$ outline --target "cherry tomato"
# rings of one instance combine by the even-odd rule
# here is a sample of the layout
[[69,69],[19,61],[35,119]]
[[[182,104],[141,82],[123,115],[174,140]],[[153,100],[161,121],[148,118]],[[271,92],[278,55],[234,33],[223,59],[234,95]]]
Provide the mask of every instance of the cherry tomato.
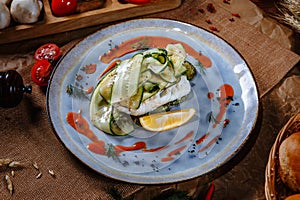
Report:
[[57,60],[61,55],[61,51],[59,47],[56,44],[50,43],[40,46],[35,52],[34,57],[37,60],[44,60],[42,59],[49,60]]
[[33,82],[40,86],[47,86],[52,72],[54,68],[48,60],[38,60],[34,65],[31,72],[31,78]]
[[52,0],[51,7],[53,14],[60,17],[61,16],[65,16],[69,15],[74,14],[77,8],[77,0]]

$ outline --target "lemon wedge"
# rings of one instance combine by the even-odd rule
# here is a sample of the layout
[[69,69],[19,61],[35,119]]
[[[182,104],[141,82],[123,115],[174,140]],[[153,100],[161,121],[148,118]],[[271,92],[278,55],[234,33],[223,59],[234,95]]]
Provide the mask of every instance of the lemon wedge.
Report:
[[196,112],[197,111],[193,108],[188,108],[186,109],[171,111],[163,113],[158,113],[145,116],[139,118],[141,124],[143,128],[149,131],[160,132],[172,129],[180,126],[186,123],[193,117]]

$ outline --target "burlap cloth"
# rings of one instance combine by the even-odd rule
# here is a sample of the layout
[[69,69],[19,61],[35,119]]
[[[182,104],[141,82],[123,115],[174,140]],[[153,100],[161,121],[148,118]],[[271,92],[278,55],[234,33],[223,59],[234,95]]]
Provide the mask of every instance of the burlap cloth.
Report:
[[[135,197],[135,199],[150,199],[160,192],[173,186],[191,193],[195,196],[201,191],[194,191],[212,179],[197,179],[175,185],[153,186],[145,186],[125,183],[105,177],[91,170],[71,154],[55,136],[48,120],[45,107],[46,103],[45,91],[32,83],[30,79],[30,71],[33,63],[32,54],[25,54],[18,57],[18,71],[23,77],[25,83],[33,86],[32,95],[25,95],[21,103],[17,107],[8,109],[0,108],[0,158],[10,158],[25,163],[25,167],[15,169],[12,179],[14,186],[14,192],[11,196],[7,190],[4,177],[0,183],[0,199],[114,199],[110,192],[114,191],[125,197]],[[226,9],[221,1],[187,0],[180,7],[174,10],[162,13],[150,15],[150,17],[157,17],[173,19],[190,23],[208,30],[211,25],[206,22],[208,18],[219,31],[215,33],[235,47],[245,59],[253,72],[261,98],[268,93],[299,61],[299,56],[268,37],[249,24],[244,22],[242,18],[233,17],[231,12]],[[11,175],[11,169],[0,167],[0,178],[7,174]],[[208,3],[213,3],[216,9],[215,13],[210,13],[206,9]],[[2,62],[10,61],[12,57],[2,56]],[[54,170],[55,177],[51,176],[47,170]],[[36,162],[39,169],[34,168],[32,164]],[[38,179],[37,175],[41,172],[42,176]],[[5,66],[9,68],[7,64],[0,70],[5,70]],[[234,22],[228,19],[234,18]],[[70,44],[63,48],[69,48]],[[200,9],[205,10],[203,14]]]

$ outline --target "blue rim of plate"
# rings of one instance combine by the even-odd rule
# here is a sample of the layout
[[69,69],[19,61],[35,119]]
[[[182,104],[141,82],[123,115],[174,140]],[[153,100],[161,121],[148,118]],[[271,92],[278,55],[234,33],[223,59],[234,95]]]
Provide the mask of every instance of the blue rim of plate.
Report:
[[[233,47],[220,37],[203,29],[187,23],[165,19],[139,19],[120,23],[103,29],[85,38],[65,54],[52,74],[47,91],[47,113],[53,129],[59,139],[69,151],[90,168],[101,174],[114,179],[131,183],[146,184],[158,184],[179,182],[207,175],[214,172],[236,156],[250,137],[256,124],[259,112],[259,98],[255,80],[246,62],[242,57]],[[153,36],[159,36],[163,35],[186,43],[202,54],[208,56],[212,61],[212,67],[204,72],[197,67],[197,78],[192,83],[194,87],[192,99],[197,101],[197,116],[191,123],[199,122],[199,124],[193,124],[195,134],[186,145],[190,145],[184,151],[179,153],[174,161],[163,165],[155,165],[160,154],[130,153],[125,155],[133,165],[124,165],[124,160],[116,165],[112,158],[95,155],[86,148],[87,139],[69,126],[66,122],[66,114],[71,111],[75,111],[81,103],[85,104],[90,101],[72,100],[66,93],[66,87],[69,83],[76,84],[75,76],[82,72],[82,67],[88,64],[91,59],[94,63],[97,56],[102,55],[113,47],[133,38],[144,35]],[[235,92],[231,103],[225,114],[230,123],[218,131],[210,130],[209,116],[217,109],[217,96],[212,100],[207,98],[208,92],[216,96],[221,83],[231,84]],[[221,134],[214,143],[209,151],[200,153],[201,146],[205,144],[195,145],[210,131]],[[96,80],[90,81],[92,75],[86,75],[85,79],[87,83],[80,85],[80,88],[88,87],[88,83],[97,84]],[[108,139],[105,134],[90,125],[92,130],[102,139]],[[132,159],[138,156],[144,156],[146,161],[142,164],[143,157],[136,161]],[[99,72],[103,71],[107,64],[101,62]],[[108,138],[115,144],[123,140]],[[128,54],[121,58],[126,58],[133,54]],[[206,142],[206,146],[213,138]],[[202,91],[201,97],[198,90]],[[88,119],[87,112],[85,118]],[[167,136],[158,136],[168,138]],[[194,62],[193,58],[189,58]]]

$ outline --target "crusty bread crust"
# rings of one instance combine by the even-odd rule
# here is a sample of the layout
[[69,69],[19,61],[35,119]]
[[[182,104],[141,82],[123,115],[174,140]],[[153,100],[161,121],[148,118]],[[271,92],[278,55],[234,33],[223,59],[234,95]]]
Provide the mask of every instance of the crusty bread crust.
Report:
[[279,174],[282,180],[288,187],[294,191],[299,192],[300,192],[300,132],[298,132],[293,134],[284,140],[280,146],[279,151]]
[[300,194],[295,194],[290,196],[289,195],[286,199],[285,197],[285,200],[300,200]]

